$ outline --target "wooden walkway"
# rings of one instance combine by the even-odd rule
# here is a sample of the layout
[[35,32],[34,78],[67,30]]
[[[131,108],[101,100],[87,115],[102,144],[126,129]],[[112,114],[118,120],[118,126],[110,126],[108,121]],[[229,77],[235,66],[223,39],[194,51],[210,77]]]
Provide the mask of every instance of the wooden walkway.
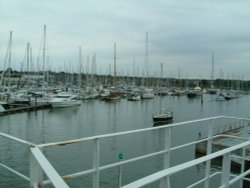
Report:
[[8,115],[18,113],[24,112],[37,110],[42,109],[46,109],[51,108],[51,105],[49,104],[46,104],[42,105],[9,105],[12,107],[2,112],[0,112],[0,116]]

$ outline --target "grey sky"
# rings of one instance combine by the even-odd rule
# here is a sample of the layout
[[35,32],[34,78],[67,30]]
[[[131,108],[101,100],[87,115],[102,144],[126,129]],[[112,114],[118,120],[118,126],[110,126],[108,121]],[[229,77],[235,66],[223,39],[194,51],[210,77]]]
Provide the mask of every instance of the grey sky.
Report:
[[[121,75],[127,74],[131,75],[135,72],[140,75],[145,74],[145,39],[146,31],[149,36],[149,75],[160,75],[160,63],[164,63],[164,76],[177,76],[179,71],[182,77],[191,77],[211,78],[211,55],[213,50],[215,54],[215,77],[223,76],[225,78],[239,78],[250,79],[249,73],[250,69],[250,1],[244,0],[151,0],[128,0],[124,1],[114,0],[45,0],[41,1],[35,0],[0,0],[0,37],[0,69],[2,69],[9,38],[9,31],[13,30],[12,68],[19,70],[24,56],[27,42],[31,43],[35,64],[39,51],[44,23],[47,25],[48,54],[50,61],[48,66],[55,71],[61,71],[70,64],[74,72],[78,70],[78,47],[82,46],[84,68],[86,69],[87,55],[91,58],[96,53],[97,73],[108,74],[110,64],[113,69],[113,47],[115,41],[117,46],[117,72]],[[133,57],[135,60],[135,70],[133,66]]]

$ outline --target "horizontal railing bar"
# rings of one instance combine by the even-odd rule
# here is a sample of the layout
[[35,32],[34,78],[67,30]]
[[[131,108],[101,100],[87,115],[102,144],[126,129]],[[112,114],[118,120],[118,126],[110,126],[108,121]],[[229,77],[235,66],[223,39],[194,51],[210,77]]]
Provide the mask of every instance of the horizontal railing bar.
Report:
[[98,169],[103,170],[110,168],[115,167],[126,164],[140,160],[155,156],[161,154],[168,152],[168,150],[164,150],[156,152],[141,156],[126,160],[111,164],[103,166]]
[[232,154],[229,156],[239,159],[244,159],[246,161],[250,161],[250,160],[249,156],[247,156],[243,157],[238,155]]
[[[164,151],[161,151],[143,156],[138,157],[124,161],[119,162],[103,166],[99,168],[100,172],[102,170],[104,170],[115,167],[126,164],[139,160],[150,157],[165,153],[166,151],[167,150],[162,150]],[[66,180],[89,174],[96,172],[96,169],[90,169],[88,170],[79,172],[67,175],[62,176],[63,179]],[[44,184],[48,184],[52,182],[50,180],[46,180],[45,182],[44,180]]]
[[[204,178],[185,188],[191,188],[198,185],[199,184],[203,182],[208,179],[212,178],[217,175],[221,175],[223,173],[221,172],[216,172],[212,174],[208,177],[210,178]],[[245,176],[242,177],[236,181],[230,183],[230,185],[231,185],[236,182],[242,178],[245,180],[248,181],[250,181],[250,179],[248,178],[243,178]],[[229,175],[232,177],[239,177],[237,175],[231,174]]]
[[138,180],[122,187],[123,188],[128,188],[141,187],[147,185],[156,181],[164,177],[174,174],[178,172],[186,169],[199,164],[215,158],[231,152],[241,148],[245,147],[250,144],[250,140],[245,142],[229,148],[223,149],[221,150],[197,159],[178,165],[169,168],[155,173]]
[[246,171],[237,176],[231,180],[229,181],[229,185],[231,185],[242,179],[244,177],[248,175],[249,173],[250,175],[250,169]]
[[[78,177],[89,174],[93,173],[97,170],[93,169],[89,169],[89,170],[78,172],[68,175],[61,176],[61,177],[63,180],[67,180]],[[43,182],[44,186],[45,185],[53,183],[50,181],[52,180],[46,180],[44,181]]]
[[[117,167],[121,165],[124,165],[129,163],[134,162],[151,157],[166,153],[169,150],[163,150],[156,152],[141,156],[126,160],[125,160],[115,163],[110,164],[103,166],[100,167],[99,170],[105,170],[111,168]],[[93,173],[97,170],[94,169],[90,169],[88,170],[79,172],[67,175],[62,176],[63,179],[67,180],[73,178],[74,178],[85,175]],[[205,138],[207,139],[203,139],[186,144],[183,145],[170,148],[170,151],[172,151],[184,148],[185,147],[192,145],[209,140],[209,138]],[[45,182],[44,180],[44,184],[48,184],[52,182],[50,180],[46,180]],[[220,135],[216,135],[212,137],[212,139],[217,138],[222,136]],[[230,137],[230,136],[231,135],[227,136]],[[238,137],[241,138],[243,137]]]
[[250,138],[237,136],[233,135],[221,134],[219,136],[227,137],[231,138],[235,138],[245,140],[250,140]]
[[199,184],[206,181],[206,180],[214,177],[215,176],[222,174],[221,172],[216,172],[210,175],[209,176],[208,178],[204,178],[194,183],[187,187],[185,188],[191,188],[198,185]]
[[230,119],[244,120],[249,121],[250,119],[248,118],[242,118],[230,116],[221,116],[219,117]]
[[[183,148],[189,146],[199,143],[209,140],[210,138],[207,138],[203,139],[195,141],[185,144],[178,146],[173,147],[169,150],[172,151]],[[211,138],[212,139],[220,137],[220,135],[216,135],[212,137]]]
[[128,134],[132,134],[137,133],[149,131],[160,129],[164,129],[166,128],[178,126],[187,124],[194,123],[211,120],[215,119],[219,119],[225,116],[218,116],[214,117],[206,118],[194,120],[184,122],[176,123],[165,125],[158,127],[154,127],[142,129],[127,131],[116,133],[107,134],[103,135],[98,135],[90,137],[77,139],[65,141],[51,143],[41,144],[36,146],[40,148],[44,147],[59,146],[61,146],[69,144],[74,144],[80,142],[88,141],[102,138],[106,138],[115,136],[119,136]]
[[36,148],[31,148],[31,152],[44,172],[51,181],[54,186],[60,188],[69,188],[69,187],[63,180],[52,166],[46,158],[42,153],[39,148],[34,147]]
[[30,142],[23,140],[19,138],[17,138],[13,136],[0,132],[0,136],[7,138],[8,138],[19,143],[25,144],[29,146],[35,147],[36,145]]
[[20,177],[27,181],[30,181],[30,177],[29,179],[28,177],[13,169],[1,163],[0,162],[0,166],[1,166],[7,170]]

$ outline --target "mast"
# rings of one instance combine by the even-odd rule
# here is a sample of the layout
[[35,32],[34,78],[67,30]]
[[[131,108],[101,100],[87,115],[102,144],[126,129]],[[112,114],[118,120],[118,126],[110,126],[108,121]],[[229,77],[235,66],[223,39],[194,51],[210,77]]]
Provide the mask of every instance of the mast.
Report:
[[211,80],[211,88],[214,88],[214,52],[212,52],[212,67]]
[[114,72],[113,85],[117,85],[115,84],[116,76],[116,41],[114,44]]
[[12,46],[12,31],[10,31],[10,37],[9,52],[8,67],[8,87],[10,87],[10,76],[11,72],[9,71],[11,71],[10,67],[11,69],[11,60],[12,54],[11,56]]
[[146,39],[145,54],[145,59],[146,73],[146,86],[148,87],[149,72],[148,69],[148,32],[146,32]]
[[27,49],[26,47],[27,55],[27,73],[28,75],[30,64],[30,45],[31,44],[27,43]]
[[30,70],[32,73],[33,75],[34,73],[34,67],[32,57],[32,47],[29,48],[30,60],[29,59],[30,63]]
[[3,82],[4,80],[5,71],[4,70],[7,63],[7,69],[5,69],[9,72],[7,72],[8,76],[8,86],[10,86],[10,73],[11,61],[11,57],[12,41],[12,31],[10,31],[10,36],[8,45],[6,55],[5,53],[4,65],[1,75],[0,83],[0,87],[6,83],[6,80],[5,83]]
[[135,58],[133,58],[133,85],[137,85],[135,83]]
[[79,89],[81,86],[81,73],[82,69],[81,71],[82,67],[82,49],[80,45],[79,47],[79,78],[78,83],[79,81],[78,85],[79,83]]
[[8,64],[8,68],[12,67],[11,66],[11,59],[12,55],[11,57],[12,43],[12,31],[10,31],[10,38],[9,51],[9,55]]
[[96,71],[96,54],[94,53],[92,57],[92,68],[91,73],[92,71],[91,76],[91,83],[93,87],[96,85],[96,77],[95,79]]
[[162,62],[160,66],[161,68],[161,74],[160,72],[161,76],[159,85],[160,87],[163,81],[163,64]]
[[111,71],[112,73],[111,68],[111,64],[109,64],[109,70],[108,68],[109,73],[108,71],[109,75],[111,75]]
[[43,62],[43,85],[45,82],[45,70],[46,56],[46,47],[45,49],[46,45],[46,25],[44,25],[43,38],[43,58],[42,56]]

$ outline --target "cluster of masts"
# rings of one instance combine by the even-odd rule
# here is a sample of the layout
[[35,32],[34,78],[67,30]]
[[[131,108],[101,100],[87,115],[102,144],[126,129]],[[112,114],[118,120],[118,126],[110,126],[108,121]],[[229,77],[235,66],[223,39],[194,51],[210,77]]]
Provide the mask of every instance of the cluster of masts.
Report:
[[[48,42],[46,38],[47,33],[46,32],[46,26],[44,24],[42,37],[40,46],[39,53],[36,64],[35,65],[32,56],[32,48],[30,44],[31,43],[27,43],[25,54],[22,62],[20,72],[25,72],[35,73],[36,71],[43,74],[43,82],[45,82],[46,72],[48,72],[49,68],[48,69],[49,63],[48,49],[46,46]],[[7,50],[5,57],[3,70],[0,76],[0,87],[4,85],[4,76],[11,77],[10,74],[12,57],[11,53],[12,49],[12,36],[14,32],[10,31],[10,37]],[[87,78],[86,81],[89,82],[94,82],[94,75],[97,75],[96,60],[96,54],[94,53],[92,57],[92,64],[90,74],[89,71],[89,56],[87,56],[87,62],[85,74]],[[146,36],[145,59],[145,68],[143,71],[142,75],[145,79],[142,80],[144,86],[149,86],[149,72],[148,67],[149,69],[148,50],[148,32],[146,32]],[[117,62],[116,51],[116,42],[114,42],[114,55],[113,74],[111,71],[111,66],[109,63],[109,68],[108,75],[113,75],[112,78],[113,80],[112,82],[115,86],[116,82],[117,72],[117,65],[116,60]],[[82,49],[79,45],[79,64],[77,68],[77,72],[79,76],[79,85],[80,87],[83,70],[83,66]],[[212,52],[212,66],[210,86],[212,88],[214,88],[214,52]],[[63,72],[73,72],[73,69],[69,63],[68,67],[65,63]],[[160,63],[160,79],[163,79],[164,75],[163,67],[163,63]],[[137,74],[135,72],[135,57],[133,63],[133,77],[137,77],[135,75],[139,75],[137,69]],[[182,78],[181,77],[182,70],[178,69],[178,79]],[[175,78],[177,75],[173,74],[169,76]],[[223,75],[222,71],[220,69],[220,75]],[[9,87],[11,82],[7,82]],[[6,70],[10,70],[6,73]],[[95,83],[91,84],[95,86]]]

